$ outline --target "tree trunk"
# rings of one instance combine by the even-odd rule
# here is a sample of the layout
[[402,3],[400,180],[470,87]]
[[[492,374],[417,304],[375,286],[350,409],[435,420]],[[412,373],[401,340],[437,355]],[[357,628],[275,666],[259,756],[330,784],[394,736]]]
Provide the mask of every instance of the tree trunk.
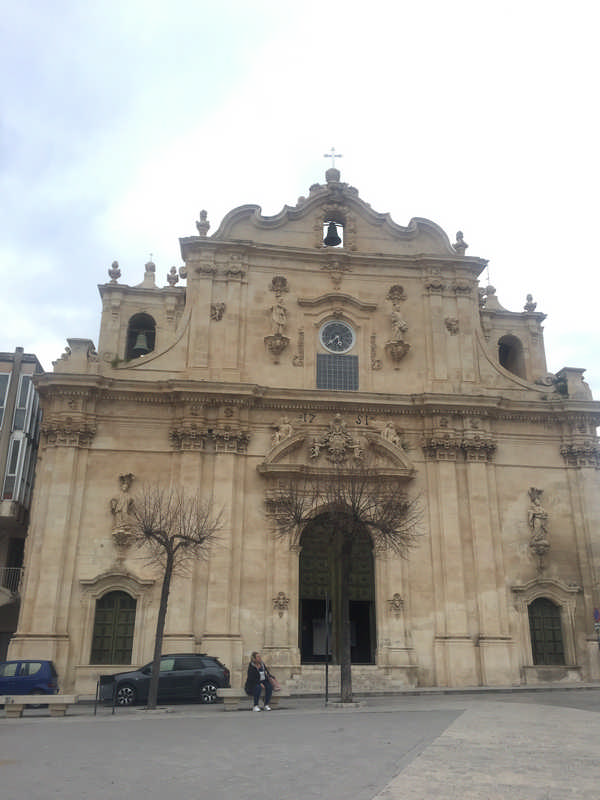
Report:
[[352,539],[348,531],[339,533],[342,539],[341,548],[341,588],[340,597],[341,603],[342,633],[340,655],[340,687],[342,703],[349,703],[353,701],[352,688],[351,665],[351,630],[349,608],[350,573],[352,549]]
[[151,677],[148,698],[147,707],[152,709],[156,708],[157,702],[160,668],[160,661],[162,650],[162,643],[168,605],[171,579],[174,565],[172,556],[167,553],[167,560],[163,577],[156,629],[155,642]]

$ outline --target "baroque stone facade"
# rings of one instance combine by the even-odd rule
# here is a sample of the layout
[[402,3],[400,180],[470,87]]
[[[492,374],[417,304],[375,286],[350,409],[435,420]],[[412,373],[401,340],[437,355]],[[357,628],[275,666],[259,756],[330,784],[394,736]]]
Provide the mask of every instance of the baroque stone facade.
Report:
[[[357,545],[351,581],[352,653],[359,687],[502,685],[553,678],[600,678],[592,615],[598,606],[600,450],[596,436],[600,413],[578,368],[547,374],[541,314],[529,295],[523,312],[502,308],[493,287],[477,283],[487,262],[469,255],[461,231],[454,242],[433,222],[415,217],[406,228],[374,210],[331,168],[325,182],[271,218],[249,205],[232,210],[210,237],[207,211],[201,212],[197,235],[180,240],[184,267],[167,271],[163,288],[156,285],[156,266],[150,262],[139,286],[124,285],[116,261],[101,289],[102,315],[98,349],[88,340],[70,338],[67,351],[37,383],[44,415],[19,627],[9,655],[54,658],[65,690],[93,694],[97,675],[151,659],[161,577],[129,543],[130,492],[155,480],[211,495],[226,512],[226,525],[209,558],[173,580],[163,652],[200,651],[218,656],[232,669],[233,685],[240,685],[250,650],[260,649],[281,680],[297,691],[319,688],[326,645],[325,604],[335,599],[340,576],[317,515],[293,547],[274,537],[267,510],[278,485],[367,454],[381,472],[402,480],[409,496],[421,495],[424,511],[421,535],[405,561],[377,551],[367,537]],[[120,624],[104,599],[126,597],[122,642],[115,650],[101,641],[99,609],[109,634]],[[337,658],[334,622],[330,647]]]

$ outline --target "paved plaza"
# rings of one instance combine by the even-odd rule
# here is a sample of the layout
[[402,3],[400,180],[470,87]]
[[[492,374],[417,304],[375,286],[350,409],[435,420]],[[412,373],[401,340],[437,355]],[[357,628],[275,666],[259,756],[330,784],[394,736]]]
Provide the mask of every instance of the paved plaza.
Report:
[[280,709],[258,714],[245,709],[226,714],[220,706],[173,705],[155,710],[100,708],[96,717],[90,704],[73,707],[66,718],[50,718],[45,710],[28,710],[22,719],[10,720],[0,710],[0,797],[4,800],[111,800],[115,798],[185,800],[314,800],[455,800],[597,800],[600,794],[600,687],[539,691],[426,693],[364,698],[364,704],[354,709],[330,708],[319,698],[284,698]]

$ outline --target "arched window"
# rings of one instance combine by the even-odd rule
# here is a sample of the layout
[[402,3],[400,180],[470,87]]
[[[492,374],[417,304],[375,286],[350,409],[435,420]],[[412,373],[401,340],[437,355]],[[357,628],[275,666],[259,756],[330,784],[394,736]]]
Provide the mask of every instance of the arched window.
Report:
[[533,660],[534,665],[565,665],[564,648],[560,612],[560,608],[547,598],[537,598],[528,607]]
[[522,342],[516,337],[512,335],[506,335],[501,338],[498,343],[498,356],[500,364],[506,369],[519,377],[526,379],[526,375],[524,355]]
[[121,591],[113,591],[98,599],[96,605],[90,664],[130,664],[132,651],[136,606],[136,600],[126,593]]
[[156,329],[156,324],[154,319],[149,315],[145,313],[140,313],[131,317],[128,326],[125,359],[130,360],[145,355],[153,351],[155,347]]

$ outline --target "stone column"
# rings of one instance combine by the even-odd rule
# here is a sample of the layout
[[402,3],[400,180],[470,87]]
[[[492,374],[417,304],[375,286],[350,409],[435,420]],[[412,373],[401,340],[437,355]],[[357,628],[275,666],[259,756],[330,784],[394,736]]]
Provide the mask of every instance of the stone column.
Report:
[[245,503],[243,455],[246,451],[248,436],[240,430],[234,421],[229,428],[221,424],[211,432],[216,453],[213,461],[212,486],[215,507],[225,509],[225,524],[220,532],[218,545],[211,552],[208,576],[205,629],[202,639],[204,649],[220,657],[233,670],[239,669],[242,663],[242,642],[239,626],[239,612],[241,600],[241,567]]
[[190,321],[188,358],[188,366],[199,368],[209,368],[209,339],[213,282],[216,272],[216,268],[211,260],[198,262],[194,261],[189,263],[187,272],[188,278],[187,291],[189,295],[185,305],[192,310]]
[[95,433],[95,425],[82,417],[75,419],[76,413],[64,419],[48,414],[42,428],[45,445],[41,450],[38,465],[38,474],[45,473],[45,478],[40,481],[40,490],[36,495],[26,549],[26,565],[18,630],[11,643],[10,650],[11,656],[48,658],[54,660],[60,674],[66,675],[69,646],[69,618],[83,499],[86,486],[88,447]]
[[432,554],[435,606],[435,649],[436,679],[438,685],[473,685],[478,683],[475,657],[472,639],[469,632],[465,583],[465,569],[459,510],[460,499],[457,485],[456,460],[461,457],[459,433],[443,418],[436,428],[425,438],[424,445],[425,452],[429,459],[427,466]]
[[581,421],[567,432],[561,448],[561,453],[565,461],[575,540],[577,561],[583,589],[583,610],[584,630],[587,642],[586,669],[589,679],[596,680],[600,678],[600,660],[598,652],[598,639],[594,629],[594,608],[600,608],[600,546],[597,542],[596,532],[600,529],[600,504],[598,503],[596,471],[600,465],[600,448],[593,423]]
[[446,381],[448,376],[446,358],[445,330],[443,320],[443,291],[445,287],[438,268],[431,268],[430,273],[425,282],[426,298],[423,319],[430,319],[430,326],[426,327],[427,347],[427,362],[429,366],[427,377],[427,384],[432,388],[440,381]]
[[466,459],[468,507],[471,526],[479,632],[478,641],[482,685],[504,684],[517,678],[512,669],[512,641],[508,632],[508,616],[507,599],[503,582],[503,560],[498,519],[497,499],[490,460],[495,450],[495,444],[490,434],[477,428],[465,432],[463,443]]

